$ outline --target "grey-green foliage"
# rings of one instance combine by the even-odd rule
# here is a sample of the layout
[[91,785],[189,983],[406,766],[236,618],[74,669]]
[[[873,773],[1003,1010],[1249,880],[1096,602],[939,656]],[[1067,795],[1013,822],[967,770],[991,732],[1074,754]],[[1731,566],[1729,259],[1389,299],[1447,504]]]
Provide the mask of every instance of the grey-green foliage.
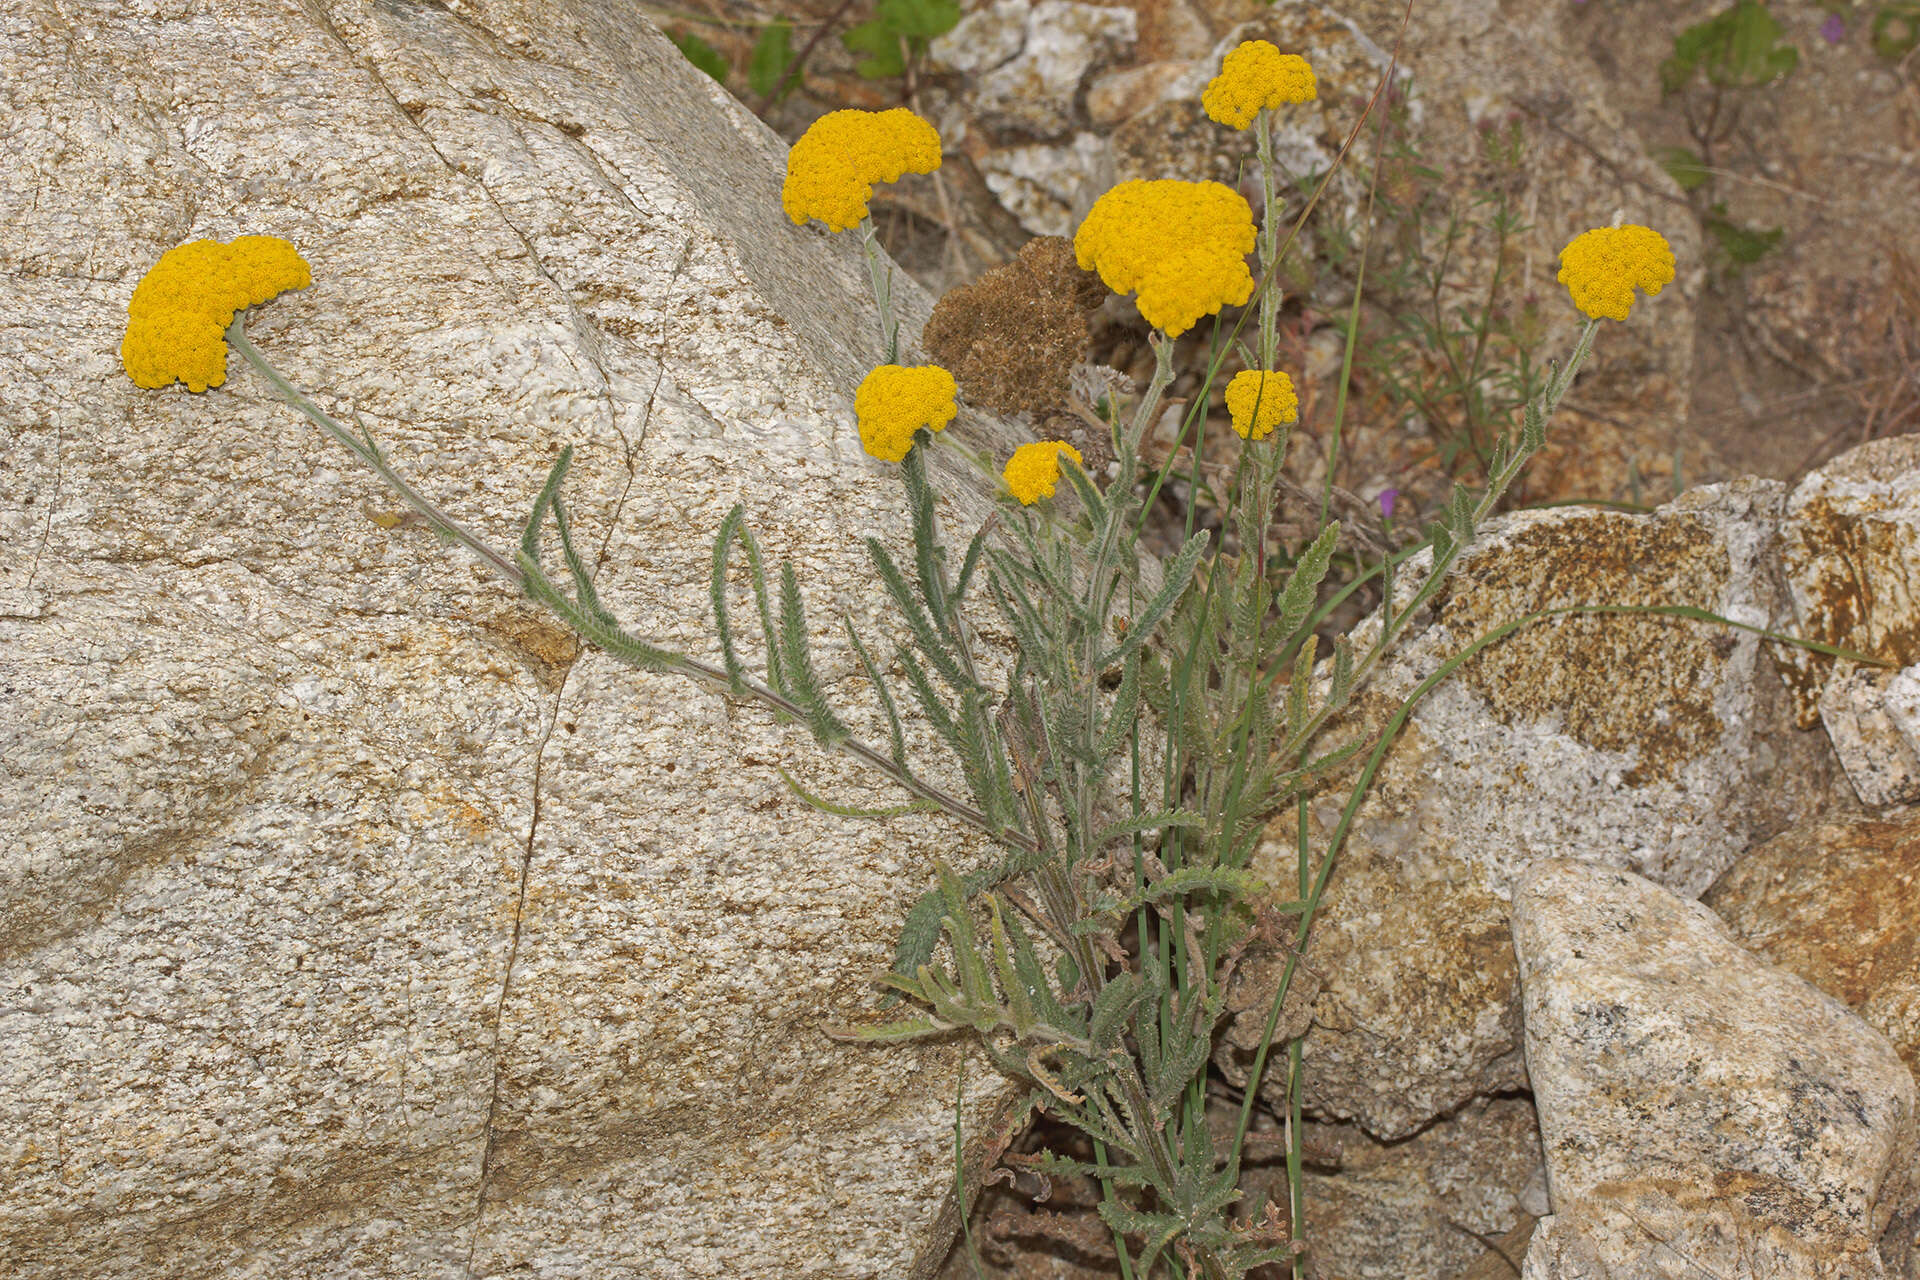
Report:
[[[924,458],[934,439],[922,430],[902,465],[914,547],[906,559],[870,538],[867,553],[906,634],[888,665],[848,618],[840,622],[889,727],[884,753],[855,738],[812,665],[809,621],[793,565],[779,564],[777,601],[761,551],[738,506],[721,522],[712,557],[711,598],[723,659],[718,669],[630,637],[604,607],[574,546],[560,490],[572,453],[563,451],[537,501],[516,559],[527,588],[594,643],[636,665],[691,674],[736,697],[755,697],[804,725],[823,746],[852,752],[915,793],[913,809],[940,808],[991,836],[998,853],[966,873],[940,863],[936,885],[909,910],[885,986],[907,1014],[837,1034],[887,1042],[963,1032],[975,1036],[1002,1071],[1031,1085],[1023,1107],[1043,1111],[1096,1140],[1097,1163],[1044,1154],[1032,1167],[1100,1178],[1103,1220],[1132,1248],[1142,1277],[1176,1245],[1222,1276],[1295,1256],[1284,1221],[1233,1222],[1246,1115],[1267,1050],[1258,1053],[1238,1134],[1219,1143],[1207,1123],[1205,1077],[1233,966],[1257,929],[1302,944],[1345,824],[1315,865],[1302,856],[1298,894],[1274,895],[1247,869],[1264,823],[1370,743],[1323,738],[1375,663],[1425,604],[1523,463],[1544,441],[1545,423],[1592,340],[1590,324],[1573,359],[1491,453],[1488,490],[1458,486],[1429,531],[1423,575],[1394,589],[1387,562],[1388,600],[1376,638],[1360,653],[1342,636],[1315,666],[1340,527],[1331,522],[1300,548],[1270,548],[1266,514],[1274,509],[1286,434],[1243,449],[1231,513],[1239,555],[1215,554],[1205,531],[1189,537],[1151,579],[1141,571],[1138,440],[1171,367],[1170,350],[1128,425],[1113,424],[1117,474],[1103,492],[1069,459],[1063,471],[1080,509],[1071,523],[1004,502],[970,539],[956,578],[938,534]],[[983,569],[985,593],[1017,645],[1006,686],[990,685],[975,662],[968,604]],[[968,794],[952,797],[923,779],[905,741],[901,706],[913,705],[960,767]],[[727,592],[734,545],[743,551],[765,657],[765,685],[752,676]],[[539,566],[539,534],[550,512],[574,589],[570,597]],[[853,810],[793,786],[800,798],[834,814],[887,818],[903,809]],[[1118,764],[1136,779],[1122,795],[1111,794]],[[1380,735],[1362,777],[1370,777],[1389,734]]]

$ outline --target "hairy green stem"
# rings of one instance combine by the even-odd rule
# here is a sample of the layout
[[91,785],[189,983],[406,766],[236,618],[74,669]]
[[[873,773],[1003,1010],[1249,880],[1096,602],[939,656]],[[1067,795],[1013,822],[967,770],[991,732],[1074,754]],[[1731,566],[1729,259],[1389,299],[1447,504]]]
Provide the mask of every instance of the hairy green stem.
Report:
[[870,217],[864,217],[859,225],[862,249],[868,266],[869,274],[877,305],[885,361],[890,364],[898,361],[898,326],[893,316],[891,281],[891,264],[882,264],[877,241],[877,233]]
[[[632,646],[631,638],[578,605],[534,566],[523,565],[485,543],[398,476],[375,446],[357,439],[272,367],[244,334],[242,310],[225,335],[293,406],[370,467],[438,532],[468,548],[519,591],[543,603],[590,642],[616,656]],[[923,781],[859,739],[849,737],[832,745],[884,773],[905,789],[1008,846],[1030,853],[1038,849],[1036,842],[1019,831],[995,826],[982,811]],[[666,665],[728,697],[733,693],[727,671],[687,655],[664,651]],[[750,696],[776,711],[805,722],[806,709],[750,677],[742,682]]]
[[[1376,745],[1350,795],[1304,903],[1296,931],[1247,1081],[1234,1147],[1236,1159],[1243,1144],[1271,1044],[1297,964],[1308,943],[1317,910],[1344,840],[1387,747],[1413,706],[1452,667],[1447,667],[1422,684],[1402,705]],[[1470,541],[1462,538],[1432,565],[1426,584],[1398,614],[1390,600],[1383,603],[1382,633],[1355,671],[1351,687],[1356,691],[1408,622],[1438,586]],[[1542,400],[1542,419],[1550,420],[1592,347],[1598,321],[1589,318],[1570,357],[1548,386]],[[1521,444],[1497,474],[1473,512],[1472,525],[1476,531],[1535,451]],[[1296,741],[1307,743],[1336,708],[1330,703],[1318,712]]]

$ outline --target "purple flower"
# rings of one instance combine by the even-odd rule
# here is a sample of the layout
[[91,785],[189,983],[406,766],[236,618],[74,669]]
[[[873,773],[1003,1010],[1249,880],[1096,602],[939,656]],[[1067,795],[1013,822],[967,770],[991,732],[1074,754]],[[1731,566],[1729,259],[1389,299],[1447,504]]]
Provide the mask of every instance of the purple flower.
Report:
[[1399,491],[1395,488],[1382,489],[1378,496],[1378,501],[1382,511],[1383,518],[1391,520]]
[[1837,45],[1845,38],[1846,32],[1845,24],[1839,14],[1835,13],[1829,15],[1819,29],[1819,33],[1829,45]]

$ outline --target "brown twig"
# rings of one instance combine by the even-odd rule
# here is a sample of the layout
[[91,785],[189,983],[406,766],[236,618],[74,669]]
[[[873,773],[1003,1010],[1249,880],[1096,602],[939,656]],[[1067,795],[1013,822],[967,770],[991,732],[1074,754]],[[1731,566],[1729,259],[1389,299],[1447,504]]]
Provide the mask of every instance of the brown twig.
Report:
[[806,62],[828,32],[830,32],[853,4],[855,0],[841,0],[840,4],[822,21],[813,35],[803,47],[800,53],[787,67],[779,80],[768,94],[764,95],[755,113],[763,117],[770,108],[785,92],[793,80],[802,73]]

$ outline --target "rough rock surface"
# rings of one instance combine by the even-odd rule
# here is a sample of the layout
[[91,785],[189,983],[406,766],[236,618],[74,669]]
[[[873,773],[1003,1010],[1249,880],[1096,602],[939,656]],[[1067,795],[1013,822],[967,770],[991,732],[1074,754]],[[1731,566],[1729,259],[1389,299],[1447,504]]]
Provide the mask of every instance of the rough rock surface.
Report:
[[[1909,1068],[1920,1078],[1920,876],[1920,816],[1886,822],[1863,819],[1815,821],[1792,829],[1745,855],[1703,897],[1749,948],[1849,1005],[1890,1041]],[[1910,1258],[1920,1262],[1920,1146],[1910,1153],[1908,1191],[1896,1207],[1896,1220],[1882,1239],[1880,1249],[1894,1275],[1912,1275]]]
[[1714,913],[1629,872],[1555,859],[1535,865],[1515,886],[1513,930],[1525,997],[1526,1055],[1544,1143],[1553,1215],[1543,1220],[1527,1255],[1526,1277],[1717,1275],[1838,1277],[1882,1274],[1874,1242],[1895,1208],[1885,1193],[1915,1141],[1915,1081],[1886,1040],[1838,1001],[1740,947]]
[[[1451,1280],[1488,1249],[1484,1240],[1500,1238],[1525,1217],[1519,1199],[1540,1163],[1539,1137],[1531,1102],[1522,1096],[1477,1100],[1405,1141],[1383,1144],[1352,1125],[1308,1125],[1309,1172],[1306,1191],[1308,1256],[1307,1273],[1316,1280]],[[1283,1204],[1283,1179],[1275,1176],[1270,1196]]]
[[[355,410],[400,469],[497,545],[511,545],[554,454],[576,444],[570,507],[603,599],[635,632],[713,659],[705,606],[713,530],[738,500],[773,559],[794,559],[814,610],[815,658],[860,733],[878,728],[835,622],[843,609],[876,640],[877,588],[856,534],[906,538],[898,478],[859,450],[850,392],[880,352],[858,246],[781,215],[782,145],[625,4],[606,0],[160,0],[11,5],[0,32],[10,162],[0,172],[0,430],[0,654],[0,1272],[26,1280],[123,1277],[896,1276],[908,1271],[948,1187],[956,1049],[875,1050],[827,1041],[818,1025],[857,1017],[934,854],[967,862],[983,850],[949,823],[919,815],[885,827],[819,815],[791,797],[773,767],[784,762],[813,790],[858,804],[898,799],[792,726],[578,648],[543,612],[403,521],[380,485],[231,357],[227,385],[206,395],[136,389],[116,359],[131,288],[166,248],[200,236],[284,235],[312,261],[315,284],[257,312],[249,331],[280,368],[337,413]],[[946,473],[946,527],[972,529],[985,501]],[[1004,427],[970,413],[953,429],[997,450]],[[975,1064],[969,1125],[1003,1086]],[[897,292],[912,334],[929,302],[903,280]]]
[[[1427,696],[1387,755],[1342,852],[1305,960],[1319,988],[1306,1050],[1309,1107],[1361,1123],[1381,1138],[1401,1138],[1471,1098],[1524,1085],[1516,968],[1507,932],[1512,881],[1535,859],[1568,856],[1642,873],[1688,897],[1702,892],[1744,849],[1830,804],[1833,771],[1818,735],[1795,733],[1785,695],[1754,635],[1672,618],[1592,615],[1539,621],[1476,657]],[[1649,516],[1566,510],[1509,517],[1464,557],[1429,621],[1384,662],[1355,708],[1356,730],[1370,732],[1446,659],[1501,623],[1540,609],[1585,603],[1694,605],[1751,625],[1767,626],[1783,609],[1766,559],[1783,494],[1777,482],[1746,482],[1697,490]],[[1276,884],[1292,880],[1294,819],[1277,818],[1257,865]],[[1251,964],[1232,1006],[1263,1022],[1277,965]],[[1322,852],[1352,782],[1342,777],[1311,808],[1314,850]],[[1231,1076],[1247,1056],[1235,1048],[1221,1059]],[[1418,568],[1401,578],[1410,593]]]
[[[1897,664],[1905,670],[1920,662],[1920,599],[1911,568],[1920,558],[1920,437],[1908,436],[1870,442],[1834,459],[1799,483],[1788,499],[1781,538],[1781,556],[1797,634]],[[1863,803],[1872,807],[1920,800],[1920,706],[1915,673],[1865,667],[1798,649],[1784,655],[1802,724],[1824,723]]]

